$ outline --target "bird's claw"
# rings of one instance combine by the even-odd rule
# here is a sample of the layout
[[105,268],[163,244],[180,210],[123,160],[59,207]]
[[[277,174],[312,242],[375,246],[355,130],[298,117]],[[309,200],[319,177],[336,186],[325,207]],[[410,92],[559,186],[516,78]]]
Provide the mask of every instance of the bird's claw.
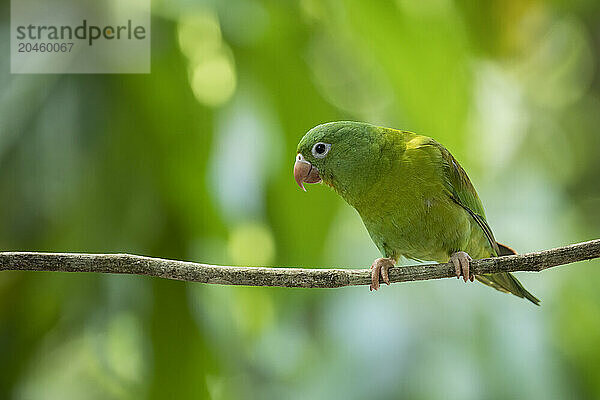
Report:
[[389,273],[389,269],[395,265],[395,261],[390,258],[377,258],[373,263],[371,267],[372,272],[371,275],[371,281],[370,290],[378,290],[380,286],[380,276],[386,284],[390,285]]
[[459,251],[451,255],[450,260],[454,266],[457,279],[460,279],[461,274],[463,276],[464,282],[470,281],[473,282],[474,280],[474,274],[470,273],[470,263],[472,259],[467,253],[463,251]]

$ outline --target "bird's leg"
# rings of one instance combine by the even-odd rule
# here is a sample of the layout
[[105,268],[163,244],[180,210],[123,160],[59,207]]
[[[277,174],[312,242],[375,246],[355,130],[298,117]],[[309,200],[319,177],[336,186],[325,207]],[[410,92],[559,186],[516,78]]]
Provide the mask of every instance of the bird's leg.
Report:
[[461,273],[465,283],[469,280],[472,282],[474,281],[474,275],[470,271],[470,262],[472,259],[467,253],[463,251],[459,251],[452,254],[450,260],[454,265],[457,278],[460,279]]
[[389,269],[394,266],[396,261],[391,258],[377,258],[373,263],[371,267],[372,272],[371,277],[371,281],[370,290],[377,290],[380,285],[380,276],[386,284],[390,285],[389,274]]

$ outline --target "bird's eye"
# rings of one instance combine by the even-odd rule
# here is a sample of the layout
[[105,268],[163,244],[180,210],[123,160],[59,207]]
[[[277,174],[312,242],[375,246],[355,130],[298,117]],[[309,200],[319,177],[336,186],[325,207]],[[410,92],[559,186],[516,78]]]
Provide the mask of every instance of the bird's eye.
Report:
[[317,158],[324,158],[330,149],[331,148],[331,144],[330,144],[319,142],[314,145],[312,149],[312,155]]

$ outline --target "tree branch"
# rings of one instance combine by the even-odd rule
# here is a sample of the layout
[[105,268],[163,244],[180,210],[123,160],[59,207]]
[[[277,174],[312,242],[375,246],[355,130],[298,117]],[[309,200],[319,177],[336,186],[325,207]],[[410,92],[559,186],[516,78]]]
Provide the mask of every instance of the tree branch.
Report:
[[[88,272],[144,275],[177,280],[215,284],[259,286],[327,288],[370,284],[370,269],[318,269],[221,266],[124,254],[39,253],[33,252],[2,252],[0,256],[0,270],[33,271]],[[557,266],[600,257],[600,239],[590,241],[538,252],[503,257],[474,260],[471,264],[471,269],[476,274],[522,271],[540,271]],[[430,264],[395,267],[391,269],[389,275],[391,283],[400,282],[455,277],[454,268],[451,264]]]

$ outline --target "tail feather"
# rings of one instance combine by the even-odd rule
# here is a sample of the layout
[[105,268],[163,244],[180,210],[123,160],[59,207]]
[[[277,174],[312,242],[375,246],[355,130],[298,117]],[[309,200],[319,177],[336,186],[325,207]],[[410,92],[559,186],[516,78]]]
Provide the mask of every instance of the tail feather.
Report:
[[[522,284],[510,273],[497,273],[491,274],[476,275],[475,278],[479,281],[495,289],[506,293],[510,293],[519,297],[527,299],[536,305],[540,305],[540,300],[524,288]],[[507,246],[497,243],[499,250],[498,255],[502,256],[518,254],[514,250]]]
[[508,246],[505,245],[497,242],[496,244],[497,244],[499,250],[498,252],[498,256],[516,255],[517,253],[516,251]]

